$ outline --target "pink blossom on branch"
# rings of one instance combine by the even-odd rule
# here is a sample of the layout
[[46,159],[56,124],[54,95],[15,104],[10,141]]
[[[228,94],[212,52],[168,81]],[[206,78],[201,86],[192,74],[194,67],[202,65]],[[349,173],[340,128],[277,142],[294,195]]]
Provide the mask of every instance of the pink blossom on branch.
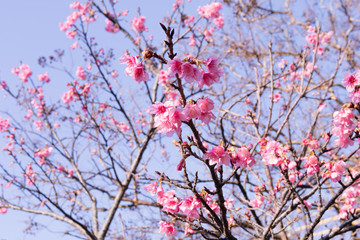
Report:
[[44,82],[49,83],[50,79],[49,80],[48,72],[46,72],[46,73],[38,75],[38,79],[42,82]]
[[231,158],[227,152],[228,151],[225,151],[224,147],[220,146],[216,146],[215,148],[214,146],[210,152],[209,150],[204,154],[203,159],[205,160],[209,160],[209,164],[212,165],[213,165],[217,164],[218,166],[225,165],[229,165],[230,163]]
[[7,213],[7,209],[8,208],[4,207],[4,205],[0,203],[0,214],[3,214]]
[[162,233],[166,235],[168,237],[175,236],[177,235],[177,231],[174,226],[173,223],[168,223],[164,221],[160,221],[159,223],[160,227],[160,233]]
[[149,28],[145,27],[145,22],[146,18],[143,16],[138,16],[140,17],[135,16],[133,20],[129,21],[132,23],[132,29],[138,33],[140,33],[144,31],[147,31],[148,29]]
[[222,4],[219,2],[215,2],[198,8],[198,10],[197,10],[199,14],[200,15],[205,18],[218,18],[220,15],[219,11],[222,9]]
[[20,80],[24,83],[28,82],[28,78],[32,75],[32,72],[29,66],[24,64],[21,64],[19,67],[15,68],[12,69],[12,73],[13,73],[18,76]]
[[347,73],[342,81],[343,85],[345,86],[347,91],[349,92],[353,92],[355,91],[355,87],[360,85],[360,71],[358,70],[353,73]]
[[203,62],[207,67],[208,69],[208,71],[202,70],[202,76],[199,81],[198,83],[200,88],[204,87],[202,86],[205,85],[210,86],[215,83],[219,82],[223,74],[223,69],[219,67],[218,67],[220,60],[217,58],[213,56],[212,56],[207,59],[207,60]]
[[[113,23],[109,18],[106,18],[105,21],[107,25],[106,25],[105,29],[107,32],[114,33],[118,32],[120,30],[118,26]],[[114,18],[114,15],[112,13],[108,13],[108,15],[112,18]]]
[[78,66],[76,72],[76,77],[78,77],[80,79],[84,80],[86,77],[85,70],[80,66]]
[[144,66],[138,61],[138,57],[135,57],[127,55],[123,55],[119,60],[119,63],[122,64],[126,64],[125,72],[127,75],[132,77],[135,81],[139,83],[143,81],[147,81],[149,80],[149,76],[147,72],[145,70]]
[[255,160],[250,153],[247,147],[240,147],[235,153],[235,150],[232,154],[232,162],[236,168],[237,167],[245,168],[248,166],[250,167],[254,165],[255,164]]
[[9,121],[8,119],[3,119],[0,115],[0,132],[3,132],[8,131],[8,130],[10,126]]

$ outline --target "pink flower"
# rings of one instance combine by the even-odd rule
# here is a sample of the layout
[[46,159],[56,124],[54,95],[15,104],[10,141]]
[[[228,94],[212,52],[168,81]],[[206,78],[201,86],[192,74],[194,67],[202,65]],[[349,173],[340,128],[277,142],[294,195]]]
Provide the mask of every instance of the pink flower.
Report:
[[44,82],[48,83],[50,80],[48,76],[48,72],[46,72],[46,73],[38,75],[38,79],[42,82]]
[[197,208],[199,208],[202,206],[201,201],[191,196],[189,196],[182,200],[179,205],[179,209],[182,213],[186,214],[189,219],[195,219],[199,218],[199,214],[197,210]]
[[202,121],[203,124],[208,124],[211,120],[215,120],[216,119],[215,115],[211,112],[207,112],[205,113],[201,113],[200,117],[199,115],[199,120]]
[[169,76],[169,77],[173,77],[177,74],[180,75],[182,71],[181,69],[183,64],[183,63],[179,58],[175,58],[172,60],[168,61],[168,63],[167,64],[169,68],[168,68],[167,72]]
[[219,59],[218,59],[215,57],[210,57],[203,63],[207,66],[208,70],[209,71],[206,71],[202,70],[202,76],[198,82],[200,88],[204,87],[202,86],[205,85],[210,86],[215,83],[220,81],[220,79],[223,74],[223,69],[218,67],[219,63]]
[[203,159],[205,160],[209,159],[209,164],[212,165],[216,164],[220,166],[221,165],[226,164],[224,165],[229,165],[230,163],[230,159],[231,159],[229,155],[222,146],[216,146],[215,148],[214,146],[210,152],[209,150],[204,154]]
[[158,79],[158,83],[162,85],[164,85],[168,83],[169,74],[166,71],[162,70],[160,72],[159,70]]
[[280,59],[282,60],[278,63],[278,67],[282,69],[286,68],[284,67],[287,66],[288,62],[284,59]]
[[186,82],[191,83],[195,80],[199,79],[201,77],[201,73],[199,69],[195,67],[194,66],[194,65],[189,62],[186,62],[181,65],[181,72],[179,77],[182,78],[184,78]]
[[281,96],[281,94],[279,93],[275,93],[272,97],[270,94],[269,98],[275,103],[276,103],[280,100]]
[[310,156],[309,156],[304,164],[304,166],[307,170],[307,174],[309,175],[313,175],[314,174],[320,170],[318,163],[318,158],[314,155]]
[[80,66],[78,66],[77,69],[76,73],[76,77],[78,77],[80,79],[84,80],[86,77],[85,70]]
[[177,171],[181,171],[186,165],[186,163],[184,159],[181,159],[179,163],[176,167],[176,169]]
[[173,223],[168,223],[164,221],[160,221],[159,223],[160,227],[160,233],[164,233],[167,237],[176,236],[177,234],[177,232],[175,228],[174,227]]
[[8,86],[7,85],[5,81],[1,81],[0,84],[0,90],[3,89],[4,89]]
[[250,206],[256,208],[258,208],[264,204],[264,202],[265,198],[262,195],[256,194],[255,199],[251,200],[249,203]]
[[316,140],[312,140],[308,142],[308,147],[309,145],[310,150],[314,150],[319,148],[320,146],[319,142]]
[[333,35],[333,31],[330,31],[330,32],[323,34],[322,35],[320,41],[322,43],[326,43],[330,41]]
[[356,104],[359,103],[360,103],[360,90],[358,89],[353,92],[350,92],[349,97],[350,97],[352,102]]
[[321,175],[326,178],[330,178],[333,182],[337,182],[341,180],[341,177],[345,172],[347,168],[347,167],[344,161],[336,161],[333,165],[333,163],[329,161],[330,162],[325,163],[324,166],[325,169],[329,169]]
[[274,141],[270,141],[264,144],[267,144],[261,150],[261,156],[263,157],[263,161],[267,164],[272,166],[277,165],[281,165],[287,157],[286,156],[287,149],[286,148],[281,146],[278,142]]
[[58,172],[63,172],[65,169],[60,163],[57,168]]
[[3,119],[0,115],[0,132],[3,132],[8,131],[9,126],[10,128],[9,120],[7,119]]
[[148,108],[147,112],[151,114],[164,114],[170,106],[168,106],[160,102],[155,102],[153,105]]
[[224,25],[224,18],[220,16],[220,17],[215,18],[213,21],[213,22],[219,29],[223,27]]
[[26,180],[27,185],[32,186],[34,185],[36,174],[33,170],[31,166],[31,164],[28,164],[26,168],[25,174]]
[[157,192],[157,182],[155,182],[144,186],[145,191],[151,192],[150,193],[153,197]]
[[246,147],[242,147],[238,149],[237,152],[234,152],[232,158],[232,163],[237,167],[245,168],[248,166],[250,167],[254,165],[255,164],[255,160],[251,155],[249,151]]
[[121,63],[119,64],[126,64],[127,66],[125,69],[125,73],[129,76],[131,76],[135,81],[139,83],[143,81],[147,81],[149,80],[149,76],[147,72],[146,72],[142,63],[139,63],[137,57],[130,56],[128,55],[124,55],[124,56],[120,58],[119,62]]
[[190,46],[195,46],[196,45],[196,41],[194,37],[194,35],[192,35],[189,37],[190,41],[188,44]]
[[140,17],[135,16],[133,20],[129,21],[132,23],[132,29],[139,33],[144,32],[142,31],[146,31],[148,30],[145,26],[145,24],[144,26],[145,20],[146,18],[143,16],[138,16]]
[[342,81],[343,85],[345,86],[347,91],[349,92],[353,92],[354,91],[356,86],[360,85],[360,71],[358,70],[351,74],[349,73],[346,74],[344,79]]
[[297,165],[295,161],[291,161],[288,166],[288,167],[290,170],[294,170],[295,169]]
[[214,102],[210,99],[207,97],[203,99],[198,99],[196,103],[196,104],[200,109],[202,113],[206,113],[209,112],[214,109]]
[[222,4],[218,2],[216,2],[209,4],[198,8],[198,10],[197,10],[199,14],[200,15],[205,18],[218,18],[220,16],[219,11],[221,10],[222,6]]
[[229,209],[233,208],[233,205],[235,200],[234,199],[230,197],[230,199],[229,197],[226,201],[225,199],[225,206],[228,210]]
[[157,197],[157,202],[163,206],[162,211],[166,212],[175,213],[179,212],[179,199],[175,197],[175,190],[170,190],[160,196]]
[[[307,202],[308,201],[303,200],[303,204],[309,209],[311,208],[312,204]],[[294,204],[296,204],[300,202],[299,198],[297,198],[294,200]]]
[[40,131],[42,129],[43,125],[43,121],[39,120],[40,121],[34,121],[34,125],[36,126],[38,131]]
[[32,72],[29,66],[24,64],[22,64],[17,68],[12,69],[12,73],[15,73],[13,74],[18,75],[19,79],[24,83],[25,83],[29,80],[28,79],[32,74]]
[[44,148],[39,150],[35,152],[34,157],[38,157],[42,158],[50,156],[51,151],[52,153],[53,148],[51,147],[47,148]]
[[4,207],[4,205],[0,203],[0,214],[3,214],[7,213],[7,209],[8,208]]
[[181,109],[177,109],[173,107],[168,106],[165,112],[158,114],[156,114],[155,118],[155,122],[154,126],[157,127],[157,131],[160,133],[166,133],[168,137],[169,136],[172,136],[175,131],[179,136],[181,132],[181,128],[182,121],[186,121],[186,117]]
[[71,168],[68,172],[68,177],[71,178],[72,178],[74,174],[74,170],[72,169]]
[[198,105],[196,104],[192,104],[188,103],[185,107],[183,111],[184,114],[187,120],[188,121],[192,119],[196,119],[201,115],[201,111]]
[[65,104],[69,104],[69,102],[73,100],[75,95],[77,97],[75,88],[73,87],[72,86],[69,90],[62,95],[62,100]]
[[[109,18],[106,18],[105,21],[107,25],[106,25],[105,29],[107,32],[114,33],[118,32],[120,30],[118,26],[113,23]],[[114,18],[114,14],[108,12],[108,15],[112,18]]]
[[74,39],[77,33],[77,31],[73,30],[71,31],[66,31],[66,36],[71,39]]
[[354,116],[352,112],[349,108],[345,108],[335,112],[333,115],[333,127],[331,131],[331,133],[340,138],[335,140],[335,144],[336,146],[344,148],[350,145],[353,145],[353,140],[350,139],[350,136],[355,127],[355,124],[352,119]]
[[77,9],[81,8],[81,3],[80,5],[79,1],[75,1],[74,3],[70,4],[70,8],[73,9]]

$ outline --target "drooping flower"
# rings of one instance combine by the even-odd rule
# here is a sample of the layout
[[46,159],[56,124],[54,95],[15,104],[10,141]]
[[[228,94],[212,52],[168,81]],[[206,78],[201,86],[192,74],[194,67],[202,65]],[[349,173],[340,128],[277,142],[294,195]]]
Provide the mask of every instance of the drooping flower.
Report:
[[133,20],[130,21],[132,24],[133,31],[134,30],[139,33],[144,32],[142,31],[147,31],[148,29],[149,28],[145,27],[145,22],[146,18],[143,16],[138,16],[140,17],[135,16]]
[[125,69],[125,73],[129,76],[131,76],[135,81],[139,83],[143,81],[147,81],[149,80],[149,76],[141,62],[138,61],[138,57],[128,56],[130,55],[125,55],[119,59],[120,64],[126,64],[127,66]]
[[214,165],[217,164],[218,166],[223,165],[229,165],[230,163],[231,158],[227,152],[228,151],[225,151],[224,147],[220,146],[214,146],[210,152],[209,150],[204,154],[203,159],[206,160],[208,159],[210,165]]
[[248,166],[250,167],[254,165],[255,164],[255,160],[252,156],[249,151],[246,147],[242,147],[238,149],[237,152],[233,152],[232,157],[232,163],[237,167],[245,168]]
[[174,226],[173,223],[168,223],[164,221],[160,221],[159,223],[160,227],[160,233],[162,233],[166,235],[168,237],[175,236],[177,235],[177,231]]

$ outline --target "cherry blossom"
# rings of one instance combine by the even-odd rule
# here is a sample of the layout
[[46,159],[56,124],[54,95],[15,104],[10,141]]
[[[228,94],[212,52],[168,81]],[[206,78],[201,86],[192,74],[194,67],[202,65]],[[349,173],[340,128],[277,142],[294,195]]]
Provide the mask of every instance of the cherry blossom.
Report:
[[230,163],[231,158],[227,152],[225,151],[224,147],[220,146],[214,146],[210,152],[209,150],[204,154],[203,159],[205,160],[209,159],[209,164],[212,165],[217,164],[218,166],[223,165],[229,165]]

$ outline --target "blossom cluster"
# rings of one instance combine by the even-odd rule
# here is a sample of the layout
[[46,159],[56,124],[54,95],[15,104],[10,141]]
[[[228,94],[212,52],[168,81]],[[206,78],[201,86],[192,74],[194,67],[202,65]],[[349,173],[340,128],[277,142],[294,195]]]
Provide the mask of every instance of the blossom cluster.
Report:
[[138,57],[130,56],[126,54],[119,59],[119,63],[122,64],[126,64],[125,72],[127,75],[132,77],[135,81],[139,83],[143,81],[147,81],[149,80],[149,76],[141,62],[139,62]]
[[64,23],[60,23],[60,30],[62,31],[66,31],[66,36],[70,38],[74,38],[77,34],[76,30],[68,30],[73,27],[76,21],[80,18],[85,22],[91,22],[95,20],[93,19],[95,18],[86,16],[87,13],[89,13],[89,5],[87,4],[80,4],[78,0],[70,5],[70,8],[74,10],[75,11],[72,11],[70,15],[69,15]]
[[189,103],[183,108],[178,108],[174,103],[170,101],[166,101],[165,103],[157,102],[148,109],[148,113],[155,114],[155,127],[157,127],[158,133],[164,133],[168,136],[172,136],[175,131],[180,137],[181,129],[181,125],[183,121],[187,122],[193,119],[199,119],[205,124],[209,123],[211,119],[214,119],[215,117],[211,111],[214,107],[213,101],[207,97],[204,99],[198,99],[196,103]]
[[205,85],[210,86],[215,83],[219,82],[221,77],[223,74],[223,69],[218,66],[220,61],[220,60],[215,57],[211,56],[206,60],[201,62],[207,66],[207,71],[203,69],[198,69],[195,65],[188,61],[181,61],[180,59],[176,58],[168,62],[168,67],[167,73],[170,78],[176,76],[183,78],[186,82],[191,83],[196,81],[201,89]]
[[28,78],[32,75],[32,72],[29,66],[24,64],[19,65],[21,66],[12,69],[12,73],[13,73],[18,76],[20,80],[24,83],[28,82]]
[[[161,183],[155,182],[145,186],[145,190],[149,192],[152,196],[157,195],[157,201],[162,207],[162,211],[166,213],[177,214],[177,213],[184,214],[189,221],[192,222],[200,218],[199,211],[201,207],[208,215],[209,212],[203,205],[200,200],[193,196],[188,196],[181,200],[181,199],[175,196],[175,190],[172,190],[165,192],[164,191]],[[167,237],[174,236],[178,233],[177,232],[172,223],[162,221],[159,223],[160,227],[160,232],[166,234]],[[205,192],[201,194],[204,200],[211,210],[218,214],[220,213],[220,209],[216,201],[208,194]],[[190,225],[187,225],[185,231],[185,235],[192,234],[193,230],[191,229]],[[227,203],[227,207],[231,207],[231,198]]]
[[335,145],[339,147],[345,148],[350,145],[353,145],[353,141],[350,137],[352,133],[352,132],[355,128],[355,124],[353,120],[352,120],[354,116],[353,112],[348,108],[344,108],[339,111],[334,112],[333,117],[333,127],[331,131],[331,133],[335,136],[339,138],[335,140]]
[[323,55],[324,49],[320,44],[324,44],[330,42],[331,39],[333,35],[333,31],[327,32],[328,33],[323,32],[319,33],[320,34],[316,33],[316,30],[314,26],[310,26],[308,29],[308,33],[305,38],[307,42],[313,46],[316,46],[318,43],[317,52],[321,55]]
[[222,28],[224,24],[224,19],[220,14],[219,12],[222,8],[222,3],[218,2],[216,2],[203,6],[199,7],[197,11],[198,11],[199,15],[205,18],[209,19],[213,19],[213,23],[219,28]]

